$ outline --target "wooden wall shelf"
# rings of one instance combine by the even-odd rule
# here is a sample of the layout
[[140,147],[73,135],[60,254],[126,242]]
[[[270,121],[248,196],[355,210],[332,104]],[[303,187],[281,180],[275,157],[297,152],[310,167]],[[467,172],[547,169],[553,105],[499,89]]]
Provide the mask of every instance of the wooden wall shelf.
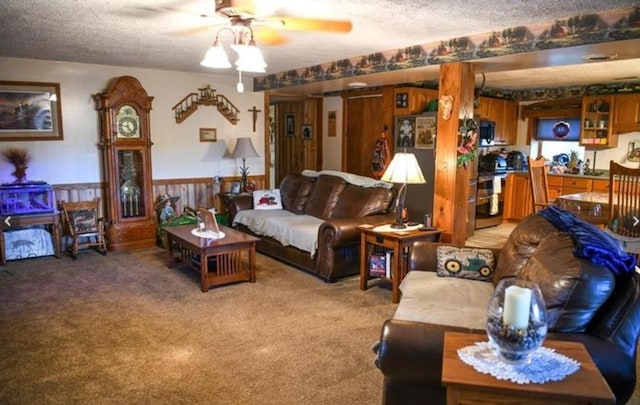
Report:
[[203,88],[198,89],[200,93],[190,93],[182,99],[172,108],[174,112],[176,122],[181,123],[197,110],[198,106],[215,106],[220,113],[230,122],[235,126],[239,120],[238,118],[239,110],[227,97],[221,94],[216,94],[214,90],[208,85]]

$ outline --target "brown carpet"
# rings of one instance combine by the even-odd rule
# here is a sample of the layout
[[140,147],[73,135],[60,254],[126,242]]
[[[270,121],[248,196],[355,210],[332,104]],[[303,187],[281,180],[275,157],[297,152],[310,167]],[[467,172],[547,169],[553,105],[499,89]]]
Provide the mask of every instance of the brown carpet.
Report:
[[[257,283],[240,283],[211,289],[208,293],[200,293],[199,274],[186,268],[170,269],[165,266],[166,250],[146,249],[133,252],[110,253],[104,257],[92,251],[82,252],[77,260],[45,258],[9,262],[6,268],[0,268],[0,403],[5,404],[181,404],[381,404],[382,376],[374,366],[371,346],[378,338],[383,321],[392,316],[396,306],[391,304],[389,288],[373,287],[364,292],[359,290],[356,276],[331,285],[259,254]],[[640,404],[640,392],[638,388],[629,404]]]
[[389,289],[373,287],[365,292],[359,290],[357,276],[332,285],[259,254],[257,282],[228,285],[201,292],[197,273],[186,268],[170,269],[165,266],[166,250],[144,249],[134,252],[110,253],[104,257],[92,251],[81,252],[77,260],[50,257],[10,262],[0,273],[0,404],[119,404],[154,403],[177,404],[380,404],[382,394],[382,376],[373,364],[372,344],[377,340],[383,321],[392,316],[396,306],[391,302]]

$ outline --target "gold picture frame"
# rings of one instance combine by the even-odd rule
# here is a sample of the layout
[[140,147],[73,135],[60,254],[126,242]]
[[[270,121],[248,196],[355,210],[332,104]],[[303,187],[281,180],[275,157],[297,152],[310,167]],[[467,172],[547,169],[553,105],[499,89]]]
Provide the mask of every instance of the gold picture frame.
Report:
[[63,140],[60,88],[59,83],[27,82],[0,81],[0,141],[36,141]]
[[215,128],[200,128],[199,132],[200,138],[200,142],[217,142],[217,129]]

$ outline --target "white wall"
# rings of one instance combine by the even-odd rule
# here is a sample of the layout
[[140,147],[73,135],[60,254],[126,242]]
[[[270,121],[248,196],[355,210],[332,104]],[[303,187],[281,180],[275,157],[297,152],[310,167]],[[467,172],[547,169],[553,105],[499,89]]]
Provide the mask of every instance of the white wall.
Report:
[[[0,81],[56,82],[60,84],[63,134],[64,141],[0,142],[0,149],[10,146],[25,147],[32,157],[27,173],[28,180],[43,180],[51,184],[102,182],[100,153],[97,145],[100,133],[99,115],[93,96],[104,91],[112,78],[124,75],[136,76],[150,97],[154,97],[151,114],[152,165],[153,179],[190,178],[221,176],[238,176],[241,162],[228,157],[235,145],[235,139],[242,136],[251,138],[260,158],[246,159],[251,175],[264,174],[264,127],[265,111],[259,113],[254,133],[250,110],[254,106],[263,111],[264,94],[251,92],[251,79],[244,77],[245,93],[239,94],[236,90],[237,77],[114,66],[96,65],[0,57]],[[193,114],[179,125],[175,121],[172,107],[185,96],[208,84],[231,100],[240,110],[238,125],[232,125],[213,106],[202,106]],[[218,142],[199,142],[199,128],[217,128]],[[0,160],[0,183],[12,182],[13,165]]]
[[[322,125],[323,129],[323,159],[322,170],[335,170],[340,171],[342,168],[342,126],[343,104],[342,97],[338,96],[332,97],[325,97],[323,105],[323,121]],[[336,111],[336,137],[328,137],[328,111]]]

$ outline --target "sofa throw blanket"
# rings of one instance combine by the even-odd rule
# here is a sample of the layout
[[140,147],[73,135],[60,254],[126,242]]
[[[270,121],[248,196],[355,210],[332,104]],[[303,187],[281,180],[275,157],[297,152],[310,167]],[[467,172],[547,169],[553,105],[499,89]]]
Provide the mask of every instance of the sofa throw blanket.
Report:
[[317,249],[317,243],[318,229],[325,220],[309,215],[298,215],[286,210],[241,210],[234,217],[233,224],[241,224],[247,227],[253,232],[259,235],[271,237],[279,242],[284,246],[290,245],[307,252],[313,257]]
[[593,263],[602,265],[612,270],[615,274],[620,276],[625,275],[635,270],[636,262],[636,257],[624,251],[615,239],[597,227],[584,221],[570,212],[552,205],[538,212],[538,214],[549,221],[557,228],[562,231],[569,233],[575,243],[574,254],[579,257],[587,258]]
[[349,173],[337,171],[329,170],[318,171],[310,170],[303,170],[301,174],[308,177],[317,177],[321,175],[329,175],[342,178],[342,179],[351,184],[362,187],[376,187],[391,188],[393,187],[393,183],[386,182],[367,177]]

